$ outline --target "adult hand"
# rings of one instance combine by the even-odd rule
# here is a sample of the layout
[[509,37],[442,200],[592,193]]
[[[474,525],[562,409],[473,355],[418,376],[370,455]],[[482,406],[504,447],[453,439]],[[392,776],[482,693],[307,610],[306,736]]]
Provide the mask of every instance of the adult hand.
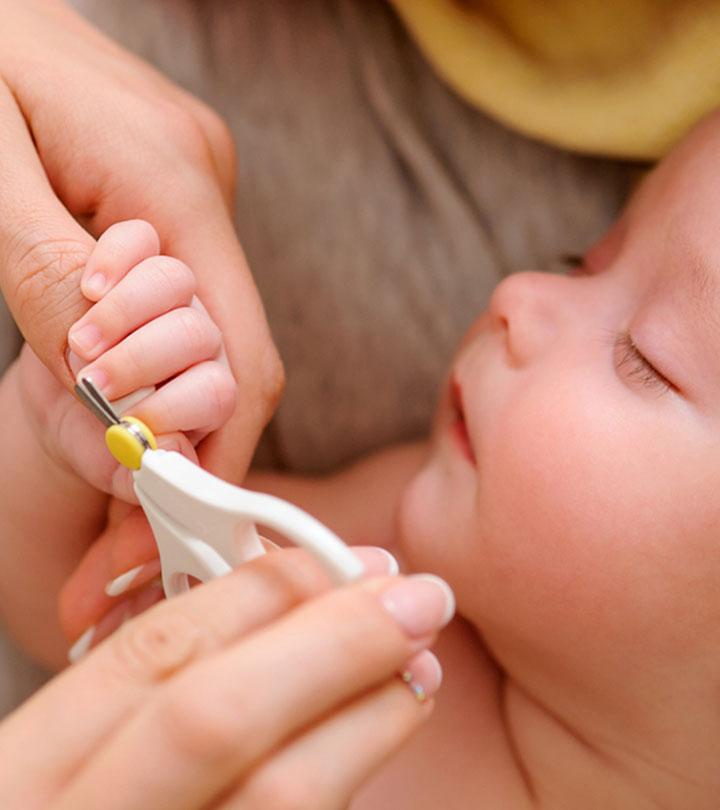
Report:
[[193,268],[198,280],[198,295],[221,330],[231,366],[239,388],[238,407],[231,421],[204,441],[199,451],[202,464],[228,480],[240,481],[261,430],[273,410],[282,387],[282,371],[256,291],[234,231],[231,213],[234,177],[234,148],[225,124],[210,109],[96,31],[60,0],[0,0],[0,230],[0,287],[25,338],[42,361],[68,389],[74,384],[66,359],[66,331],[88,308],[79,284],[94,239],[115,221],[136,218],[148,219],[160,234],[162,250]]
[[[344,808],[354,791],[427,717],[434,701],[421,702],[396,673],[407,669],[430,697],[439,685],[439,668],[427,648],[452,611],[443,588],[425,578],[378,576],[334,591],[309,555],[295,548],[268,554],[221,578],[160,604],[130,622],[50,684],[0,726],[0,755],[3,760],[0,792],[7,807],[138,809],[163,806],[174,810],[311,807],[317,810]],[[387,571],[387,555],[368,549],[358,552],[370,574]]]

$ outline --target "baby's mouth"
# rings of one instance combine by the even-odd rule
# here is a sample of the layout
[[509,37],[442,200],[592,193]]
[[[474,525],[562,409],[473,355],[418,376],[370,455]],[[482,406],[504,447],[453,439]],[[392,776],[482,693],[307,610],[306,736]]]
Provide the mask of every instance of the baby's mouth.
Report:
[[476,457],[472,446],[465,419],[461,388],[456,379],[452,379],[450,385],[451,425],[451,431],[463,454],[475,467],[476,465]]

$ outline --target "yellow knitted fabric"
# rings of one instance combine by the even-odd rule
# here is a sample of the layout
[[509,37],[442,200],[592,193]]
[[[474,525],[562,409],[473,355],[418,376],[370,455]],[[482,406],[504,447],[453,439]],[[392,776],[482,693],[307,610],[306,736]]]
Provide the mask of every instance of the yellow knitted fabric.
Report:
[[661,156],[701,115],[720,104],[720,0],[391,0],[403,21],[439,74],[467,100],[512,127],[534,137],[577,151],[630,158],[651,159]]

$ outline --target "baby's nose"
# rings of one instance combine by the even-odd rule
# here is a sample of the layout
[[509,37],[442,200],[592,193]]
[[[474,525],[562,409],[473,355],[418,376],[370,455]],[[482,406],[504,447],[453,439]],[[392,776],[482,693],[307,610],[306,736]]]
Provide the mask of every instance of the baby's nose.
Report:
[[539,272],[525,272],[511,275],[497,286],[490,301],[489,312],[495,322],[505,333],[506,344],[509,358],[514,365],[523,365],[531,362],[544,351],[557,334],[563,302],[562,278]]

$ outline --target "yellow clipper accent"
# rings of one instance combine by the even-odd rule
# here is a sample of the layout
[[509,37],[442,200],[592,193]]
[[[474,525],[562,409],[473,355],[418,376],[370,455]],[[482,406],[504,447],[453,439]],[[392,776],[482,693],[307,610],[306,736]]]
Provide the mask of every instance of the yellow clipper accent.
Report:
[[143,422],[131,416],[122,417],[121,424],[112,426],[105,432],[105,441],[110,452],[119,463],[129,469],[140,470],[142,456],[147,448],[131,427],[140,432],[151,449],[157,450],[157,443],[153,434]]

